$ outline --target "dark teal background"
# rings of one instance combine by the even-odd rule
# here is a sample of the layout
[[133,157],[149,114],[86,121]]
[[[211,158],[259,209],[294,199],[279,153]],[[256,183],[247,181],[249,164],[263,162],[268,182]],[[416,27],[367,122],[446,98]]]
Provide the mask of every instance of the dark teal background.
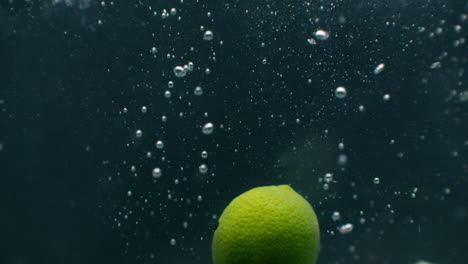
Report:
[[[290,184],[313,204],[321,224],[323,246],[318,263],[412,263],[419,259],[446,264],[467,263],[467,191],[467,102],[460,99],[468,81],[466,44],[456,47],[454,41],[467,37],[467,22],[460,17],[468,12],[465,1],[242,1],[116,1],[103,7],[98,2],[74,1],[65,2],[12,0],[0,3],[0,206],[0,264],[65,263],[211,263],[210,241],[219,215],[231,199],[252,187],[271,184]],[[352,222],[356,229],[349,235],[338,234],[330,216],[336,210],[342,213],[343,223]],[[172,67],[193,61],[197,70],[182,79],[174,79]],[[318,27],[330,31],[331,38],[312,47],[306,41]],[[316,180],[331,171],[336,181],[327,192]],[[340,101],[333,96],[333,90],[342,84],[348,89],[348,97]],[[176,7],[181,21],[174,17],[161,20],[160,11]],[[201,134],[201,125],[213,121],[216,130],[209,137]],[[209,43],[202,39],[201,24],[214,32],[215,39]],[[156,165],[163,169],[163,177],[155,183],[150,172]],[[202,176],[196,170],[203,161],[214,175]],[[348,162],[342,169],[335,161],[340,152],[347,154]],[[170,101],[163,96],[169,80],[175,81]],[[154,144],[160,138],[166,143],[164,153],[156,151]],[[381,74],[373,75],[373,69],[383,61],[386,66]],[[198,98],[192,94],[196,85],[203,86],[204,94]],[[208,161],[200,158],[201,150],[209,151]],[[137,128],[145,133],[140,140],[134,136]],[[430,64],[441,61],[442,68],[430,69]],[[138,178],[130,172],[131,164],[137,166]],[[359,225],[360,210],[364,215],[367,224]],[[428,36],[438,28],[444,29],[440,35]],[[336,147],[342,140],[346,146],[343,152]],[[391,94],[391,101],[383,102],[382,95]],[[410,197],[414,187],[419,188],[415,199]],[[461,33],[454,32],[454,25],[462,25]],[[189,221],[189,229],[182,229],[182,221]],[[169,192],[180,201],[172,201],[167,198]],[[357,111],[360,104],[366,107],[364,114]],[[148,114],[138,111],[144,105],[148,107]],[[381,185],[373,184],[374,177],[381,178]],[[170,238],[176,238],[177,246],[170,246]],[[157,46],[156,58],[148,51]],[[168,122],[161,122],[161,115],[167,115]],[[211,69],[211,75],[203,74],[206,67]],[[154,153],[151,159],[146,158],[146,151]],[[180,198],[191,199],[193,203],[181,202]],[[176,59],[168,59],[166,53],[174,54]],[[204,201],[196,202],[197,195],[202,195]],[[338,16],[347,17],[341,25]],[[126,115],[121,112],[124,107],[130,110]],[[129,221],[122,218],[131,211]],[[216,61],[208,59],[215,53]]]

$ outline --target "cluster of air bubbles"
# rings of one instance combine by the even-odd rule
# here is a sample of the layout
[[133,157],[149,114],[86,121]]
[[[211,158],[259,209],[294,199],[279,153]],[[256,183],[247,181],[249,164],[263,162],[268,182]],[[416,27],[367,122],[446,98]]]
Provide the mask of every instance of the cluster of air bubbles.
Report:
[[213,123],[209,122],[205,124],[202,128],[202,132],[204,135],[208,135],[212,134],[213,130],[214,132],[214,127]]
[[318,29],[320,30],[317,30],[314,34],[315,38],[319,40],[327,40],[329,37],[330,36],[328,32],[324,30]]
[[376,67],[374,70],[374,74],[376,75],[381,73],[384,69],[385,68],[385,64],[382,63],[377,66]]
[[203,35],[203,39],[206,41],[210,41],[213,40],[214,36],[213,32],[210,30],[206,30],[208,31],[205,31]]
[[194,70],[194,66],[193,62],[189,62],[183,66],[175,66],[173,70],[174,74],[177,78],[181,78],[185,77],[188,72],[192,72]]
[[164,19],[169,17],[169,15],[174,16],[177,14],[177,9],[175,8],[171,8],[169,12],[165,9],[162,10],[161,14],[161,18]]
[[166,9],[163,9],[162,13],[161,11],[161,18],[165,19],[166,18],[170,15],[169,14]]
[[345,87],[340,86],[335,89],[335,97],[341,99],[345,98],[347,95],[347,91]]

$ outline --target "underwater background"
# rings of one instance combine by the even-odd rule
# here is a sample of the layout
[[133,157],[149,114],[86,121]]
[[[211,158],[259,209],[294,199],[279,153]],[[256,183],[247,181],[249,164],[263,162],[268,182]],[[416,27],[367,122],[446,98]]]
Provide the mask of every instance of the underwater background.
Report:
[[289,184],[315,207],[320,224],[321,248],[318,263],[371,263],[392,264],[413,263],[464,264],[468,258],[468,154],[468,100],[467,53],[468,3],[462,0],[323,1],[291,0],[140,0],[116,1],[66,0],[11,0],[0,2],[0,223],[0,263],[10,264],[63,263],[164,263],[211,264],[211,239],[221,212],[234,197],[255,186]]

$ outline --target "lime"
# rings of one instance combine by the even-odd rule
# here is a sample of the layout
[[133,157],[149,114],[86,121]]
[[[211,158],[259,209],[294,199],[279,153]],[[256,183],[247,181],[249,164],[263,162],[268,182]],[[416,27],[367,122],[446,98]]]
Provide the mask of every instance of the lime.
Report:
[[212,254],[214,264],[315,264],[317,259],[319,247],[319,227],[316,215],[312,207],[301,195],[297,193],[288,185],[268,186],[254,188],[238,196],[229,204],[220,217],[218,227],[215,232],[212,243]]

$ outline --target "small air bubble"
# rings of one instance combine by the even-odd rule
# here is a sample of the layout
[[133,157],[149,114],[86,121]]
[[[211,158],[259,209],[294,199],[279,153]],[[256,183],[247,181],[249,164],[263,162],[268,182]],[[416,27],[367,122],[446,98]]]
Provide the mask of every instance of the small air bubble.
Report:
[[207,165],[203,164],[202,163],[199,167],[199,172],[202,174],[206,174],[208,172],[208,168]]
[[194,95],[199,96],[201,96],[203,94],[203,90],[200,86],[196,86],[198,87],[195,87],[194,91]]
[[214,127],[213,123],[209,122],[210,123],[207,123],[203,126],[202,131],[204,135],[208,135],[212,134],[213,130],[214,132]]
[[379,64],[374,70],[374,74],[376,75],[379,74],[384,70],[385,66],[385,64],[381,63],[383,64]]
[[308,44],[312,45],[316,45],[317,43],[315,39],[313,38],[308,38],[307,40]]
[[176,239],[172,238],[170,240],[170,244],[171,246],[175,246],[176,244]]
[[136,137],[141,138],[143,134],[142,130],[137,130],[135,133]]
[[159,140],[158,140],[155,145],[157,149],[163,149],[164,148],[164,144],[163,141]]
[[353,224],[349,223],[342,225],[338,227],[338,231],[342,234],[348,234],[352,232],[354,228]]
[[331,217],[333,221],[337,221],[341,219],[341,216],[339,212],[337,211],[335,211],[333,212]]
[[345,98],[347,95],[347,90],[343,87],[340,86],[335,89],[335,97],[339,98],[340,99]]
[[154,168],[152,172],[152,176],[155,178],[160,178],[162,176],[162,172],[160,168]]
[[327,31],[323,30],[317,30],[314,34],[315,37],[319,40],[327,40],[329,37],[329,33]]
[[184,68],[185,67],[180,66],[176,66],[173,71],[175,76],[179,78],[185,77],[187,72],[186,71]]
[[209,30],[205,31],[205,32],[203,36],[203,38],[205,41],[209,41],[213,40],[214,36],[213,32]]

